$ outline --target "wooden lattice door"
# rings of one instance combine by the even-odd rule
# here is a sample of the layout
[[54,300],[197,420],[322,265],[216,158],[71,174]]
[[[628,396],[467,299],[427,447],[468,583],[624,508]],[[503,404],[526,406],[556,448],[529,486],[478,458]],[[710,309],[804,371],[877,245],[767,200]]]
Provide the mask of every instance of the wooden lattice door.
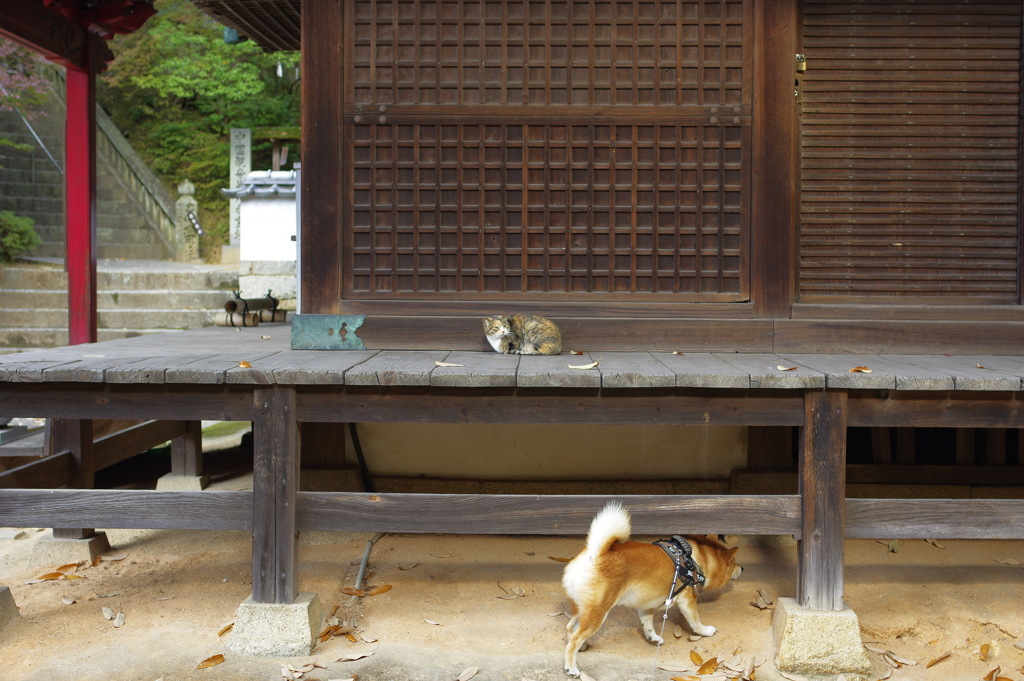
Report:
[[349,310],[374,309],[376,301],[407,302],[418,311],[440,300],[462,303],[504,301],[599,303],[628,298],[634,304],[748,300],[749,176],[751,115],[750,2],[673,0],[421,1],[350,0],[346,6],[345,207],[343,236],[343,294]]

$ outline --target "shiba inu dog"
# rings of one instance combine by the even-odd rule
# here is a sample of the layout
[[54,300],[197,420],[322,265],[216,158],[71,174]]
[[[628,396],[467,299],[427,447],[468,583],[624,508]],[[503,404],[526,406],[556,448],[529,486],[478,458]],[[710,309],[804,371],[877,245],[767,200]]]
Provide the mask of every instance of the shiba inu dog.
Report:
[[597,632],[614,606],[625,605],[637,610],[646,639],[655,645],[665,642],[654,630],[653,620],[654,610],[675,603],[695,634],[708,637],[716,633],[715,627],[703,624],[697,611],[694,586],[679,587],[688,582],[718,589],[741,574],[742,568],[735,563],[736,548],[728,549],[716,540],[706,537],[688,536],[677,545],[692,550],[692,560],[680,560],[681,573],[669,551],[679,554],[676,548],[664,549],[658,545],[630,541],[631,520],[627,510],[613,501],[595,516],[590,527],[584,550],[567,564],[563,572],[562,584],[573,605],[573,614],[568,624],[564,668],[569,677],[579,677],[581,673],[576,661],[577,654],[588,638]]

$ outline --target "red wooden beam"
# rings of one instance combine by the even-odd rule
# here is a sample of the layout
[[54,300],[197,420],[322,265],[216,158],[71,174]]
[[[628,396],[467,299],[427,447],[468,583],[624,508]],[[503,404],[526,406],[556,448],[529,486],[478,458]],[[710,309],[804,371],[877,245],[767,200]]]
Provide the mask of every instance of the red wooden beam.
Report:
[[97,39],[90,39],[83,44],[81,68],[68,66],[66,77],[66,159],[65,176],[66,198],[66,265],[68,273],[69,315],[69,343],[73,345],[97,341],[96,236],[96,169],[95,146],[96,114],[94,56]]
[[42,6],[41,0],[0,0],[0,34],[41,53],[48,58],[68,66],[83,67],[83,48],[87,41],[87,33],[85,29],[50,10]]

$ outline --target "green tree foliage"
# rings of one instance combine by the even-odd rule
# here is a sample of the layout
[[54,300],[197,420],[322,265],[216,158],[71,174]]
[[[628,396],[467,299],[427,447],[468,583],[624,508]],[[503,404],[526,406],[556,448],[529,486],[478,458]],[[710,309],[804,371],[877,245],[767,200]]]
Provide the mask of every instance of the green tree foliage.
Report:
[[[46,98],[48,91],[48,84],[40,75],[39,65],[44,61],[40,56],[10,40],[0,36],[0,111],[16,111],[29,120],[33,119]],[[0,146],[12,147],[27,151],[31,148],[17,143],[0,135]]]
[[[196,197],[201,206],[200,218],[208,235],[201,244],[205,252],[228,239],[228,203],[219,191],[229,184],[229,129],[299,125],[298,53],[267,53],[251,41],[230,45],[223,40],[223,28],[186,0],[159,0],[154,4],[159,12],[136,33],[118,37],[110,44],[116,57],[100,80],[99,99],[127,138],[169,187],[187,178],[197,186]],[[270,168],[270,145],[254,146],[253,168]]]

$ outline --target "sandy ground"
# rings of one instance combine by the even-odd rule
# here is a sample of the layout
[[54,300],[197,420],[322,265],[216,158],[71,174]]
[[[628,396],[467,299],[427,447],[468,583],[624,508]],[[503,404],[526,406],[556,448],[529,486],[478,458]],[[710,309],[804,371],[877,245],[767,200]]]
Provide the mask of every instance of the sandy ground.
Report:
[[[29,583],[61,566],[36,564],[32,548],[46,532],[32,529],[2,532],[0,540],[0,583],[10,586],[22,617],[0,633],[0,679],[99,681],[274,681],[283,679],[282,667],[321,663],[300,678],[323,681],[357,678],[361,681],[456,681],[468,668],[478,668],[474,680],[549,681],[567,679],[561,669],[566,605],[560,585],[562,564],[550,558],[570,558],[582,545],[579,537],[506,537],[382,535],[372,547],[367,585],[393,587],[384,593],[360,599],[341,591],[352,584],[369,535],[321,532],[302,535],[300,590],[315,593],[340,625],[354,627],[355,643],[340,636],[319,644],[308,658],[273,659],[238,656],[227,647],[231,633],[218,634],[250,592],[251,538],[244,532],[108,531],[114,560],[64,571],[75,578]],[[857,540],[847,544],[847,602],[860,616],[864,641],[909,663],[890,672],[895,680],[982,679],[998,666],[998,676],[1024,681],[1024,541],[901,541],[896,553],[884,542]],[[582,669],[597,681],[667,681],[696,674],[690,653],[743,665],[768,660],[755,671],[756,681],[783,679],[772,666],[771,609],[754,607],[759,588],[773,598],[794,595],[795,543],[768,538],[736,537],[745,574],[728,589],[702,595],[702,620],[719,628],[716,636],[691,642],[674,611],[666,625],[666,645],[659,650],[642,639],[634,612],[618,607],[580,658]],[[879,653],[868,654],[875,667],[869,679],[885,678],[890,668]],[[213,486],[232,490],[249,484],[245,477],[219,479]],[[196,669],[200,662],[221,653],[225,662],[206,669]],[[104,617],[103,608],[125,615],[120,628]],[[351,662],[343,659],[362,652],[369,656]],[[948,657],[928,669],[926,664],[948,653]]]

